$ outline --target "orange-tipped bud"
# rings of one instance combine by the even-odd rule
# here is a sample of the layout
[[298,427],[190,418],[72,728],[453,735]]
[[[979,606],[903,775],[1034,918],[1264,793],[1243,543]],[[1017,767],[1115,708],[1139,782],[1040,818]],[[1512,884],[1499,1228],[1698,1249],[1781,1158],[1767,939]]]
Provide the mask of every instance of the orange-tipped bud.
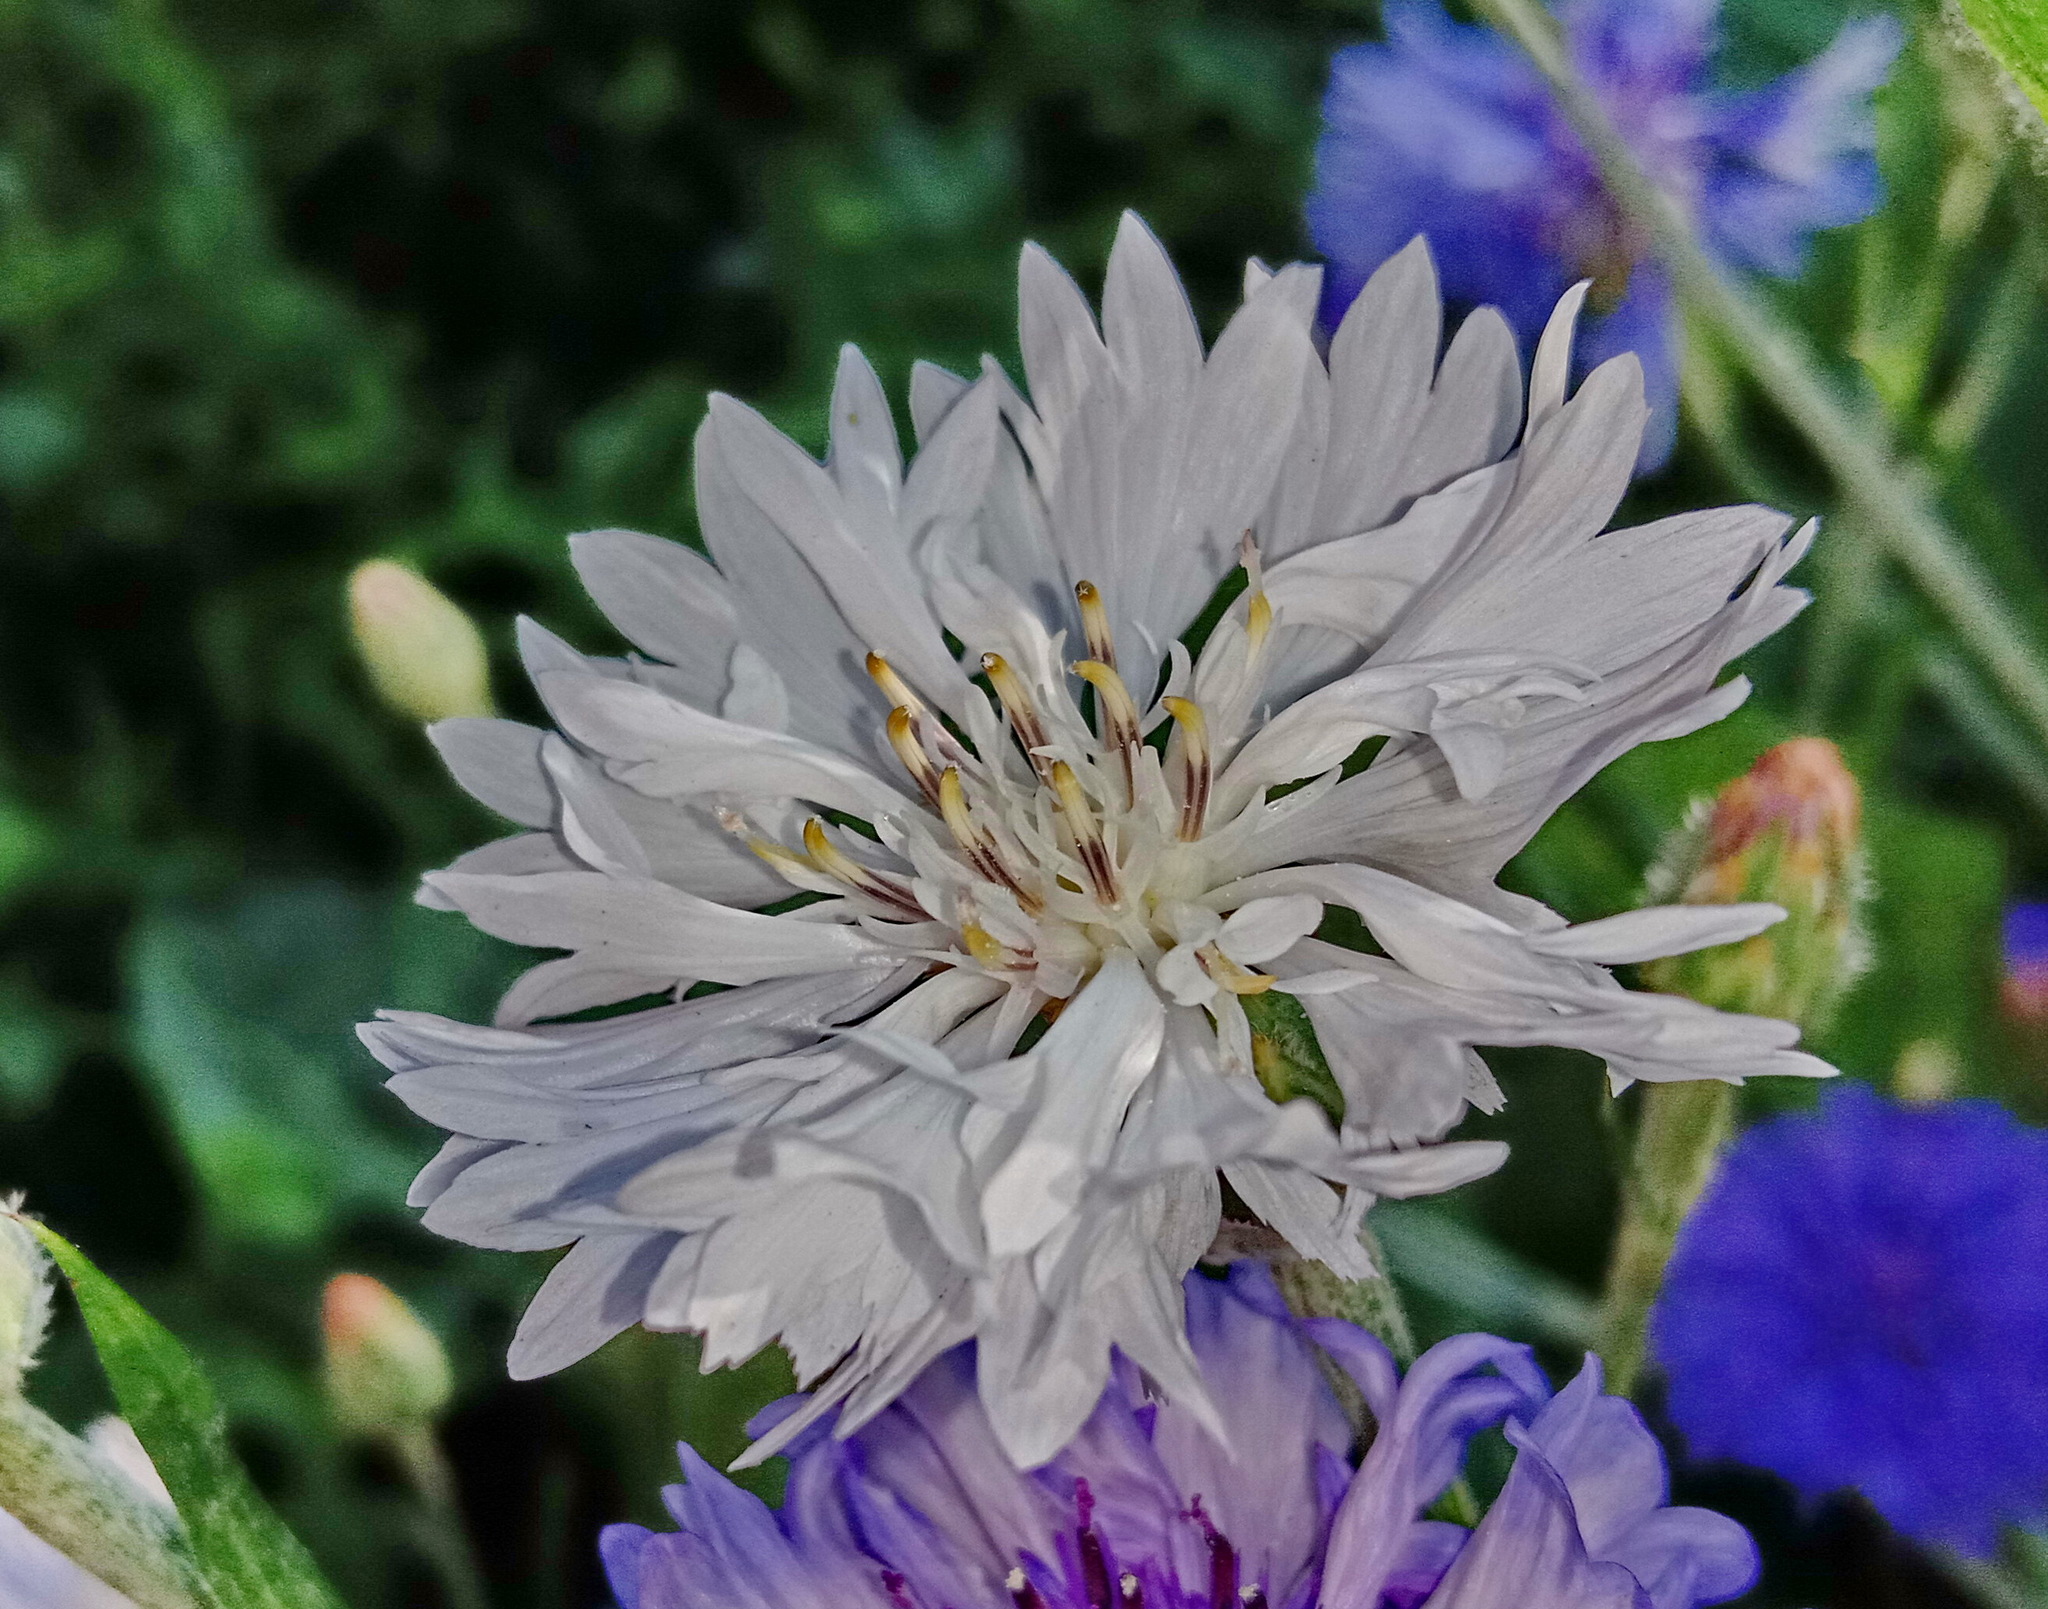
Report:
[[1798,738],[1772,748],[1689,821],[1652,875],[1652,895],[1695,905],[1768,901],[1786,908],[1787,920],[1747,941],[1650,963],[1644,977],[1652,988],[1689,996],[1717,1007],[1785,1018],[1810,1029],[1821,1026],[1865,961],[1859,920],[1865,882],[1860,841],[1861,791],[1834,744],[1819,738]]
[[344,1431],[361,1436],[384,1435],[431,1423],[447,1406],[454,1386],[449,1363],[439,1341],[403,1300],[382,1283],[366,1275],[347,1273],[332,1277],[324,1291],[322,1319],[326,1391],[335,1420]]
[[486,650],[477,628],[455,604],[414,571],[390,560],[374,560],[357,567],[347,586],[354,640],[378,693],[397,712],[426,723],[457,716],[492,715]]

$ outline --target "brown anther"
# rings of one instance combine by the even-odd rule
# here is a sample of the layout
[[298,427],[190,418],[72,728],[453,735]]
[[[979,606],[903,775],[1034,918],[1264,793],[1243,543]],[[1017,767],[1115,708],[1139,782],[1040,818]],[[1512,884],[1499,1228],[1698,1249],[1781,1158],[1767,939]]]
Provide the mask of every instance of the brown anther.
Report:
[[1075,772],[1065,761],[1053,763],[1049,779],[1095,898],[1103,904],[1115,906],[1121,898],[1116,866],[1111,858],[1091,804]]
[[1076,584],[1075,593],[1082,617],[1084,635],[1093,658],[1114,669],[1116,665],[1115,647],[1108,613],[1098,588],[1091,581],[1083,580]]
[[1000,653],[988,652],[981,657],[981,668],[987,676],[1034,768],[1042,778],[1047,774],[1048,760],[1036,751],[1045,747],[1049,739],[1039,714],[1022,679]]
[[956,844],[972,867],[987,880],[1009,889],[1028,913],[1035,915],[1044,907],[1039,897],[1026,889],[1004,860],[997,841],[974,821],[958,767],[949,765],[940,776],[937,801],[940,814]]
[[1104,745],[1120,751],[1141,740],[1141,717],[1127,686],[1112,664],[1099,660],[1079,660],[1071,666],[1072,671],[1096,691],[1099,710],[1101,735]]
[[909,706],[899,705],[891,711],[886,724],[887,736],[891,747],[930,805],[937,809],[939,801],[939,771],[920,739],[916,714]]
[[1191,842],[1201,838],[1213,780],[1211,758],[1205,717],[1199,705],[1188,699],[1167,696],[1161,702],[1176,723],[1181,749],[1181,795],[1182,805],[1179,834],[1182,841]]

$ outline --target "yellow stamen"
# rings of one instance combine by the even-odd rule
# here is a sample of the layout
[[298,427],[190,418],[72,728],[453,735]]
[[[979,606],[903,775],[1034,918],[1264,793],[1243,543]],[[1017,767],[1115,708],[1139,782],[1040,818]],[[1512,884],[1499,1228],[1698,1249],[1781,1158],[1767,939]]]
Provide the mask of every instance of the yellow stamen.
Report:
[[959,848],[973,859],[985,855],[989,846],[972,818],[958,767],[948,766],[940,777],[938,803],[941,816]]
[[961,927],[961,936],[970,956],[981,966],[994,970],[1014,969],[1019,958],[978,924],[969,921]]
[[916,717],[911,707],[899,705],[892,710],[887,722],[887,736],[892,748],[929,803],[936,807],[939,800],[939,777],[937,768],[918,737]]
[[1240,564],[1246,573],[1248,595],[1246,632],[1250,654],[1256,656],[1272,627],[1274,615],[1272,606],[1263,589],[1262,563],[1253,533],[1248,527],[1243,533],[1239,548]]
[[811,817],[802,830],[805,848],[813,863],[826,873],[848,883],[858,886],[871,874],[829,840],[820,817]]
[[1090,581],[1084,580],[1077,583],[1075,591],[1082,617],[1085,638],[1094,659],[1114,669],[1116,662],[1113,638],[1108,613],[1098,588]]
[[811,861],[770,840],[755,834],[742,816],[730,809],[720,809],[718,819],[722,828],[737,838],[753,853],[795,886],[818,892],[823,882],[819,868]]
[[923,714],[925,707],[923,703],[909,686],[881,654],[871,651],[866,655],[865,664],[866,671],[881,689],[893,707],[906,707],[916,714]]
[[1271,630],[1274,618],[1273,608],[1266,594],[1261,590],[1252,594],[1248,605],[1246,630],[1249,650],[1255,657],[1259,652]]
[[1176,723],[1181,745],[1182,771],[1182,807],[1179,834],[1182,841],[1191,842],[1201,838],[1212,781],[1211,759],[1205,717],[1199,705],[1184,698],[1168,697],[1161,701]]
[[821,819],[813,816],[803,827],[803,838],[812,866],[865,895],[920,920],[927,915],[907,886],[854,860],[829,839]]
[[981,664],[1030,759],[1041,776],[1045,775],[1048,762],[1035,751],[1047,745],[1048,736],[1023,680],[999,653],[983,653]]
[[1121,750],[1140,739],[1140,714],[1126,684],[1113,666],[1101,660],[1079,660],[1072,665],[1073,672],[1096,690],[1102,718],[1102,736],[1106,745]]
[[1003,858],[997,842],[974,821],[957,766],[949,766],[940,777],[937,802],[942,819],[970,865],[987,880],[1007,888],[1028,914],[1035,915],[1044,908],[1042,900],[1024,886]]
[[1052,764],[1049,779],[1096,898],[1105,904],[1115,905],[1121,897],[1114,863],[1110,857],[1090,802],[1075,772],[1065,761]]
[[1276,976],[1248,970],[1231,960],[1213,943],[1202,947],[1196,952],[1205,970],[1218,986],[1234,995],[1245,996],[1260,994],[1272,988],[1278,980]]

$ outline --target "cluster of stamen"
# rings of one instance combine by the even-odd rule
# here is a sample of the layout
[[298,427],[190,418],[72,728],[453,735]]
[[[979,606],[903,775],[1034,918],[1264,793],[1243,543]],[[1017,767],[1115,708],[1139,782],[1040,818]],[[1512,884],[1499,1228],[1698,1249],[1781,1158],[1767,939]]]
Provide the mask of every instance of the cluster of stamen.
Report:
[[[1107,1545],[1092,1521],[1095,1501],[1086,1478],[1076,1480],[1073,1562],[1078,1566],[1079,1599],[1063,1598],[1087,1609],[1147,1609],[1142,1578],[1130,1569],[1115,1573]],[[1198,1496],[1179,1518],[1200,1527],[1208,1558],[1207,1609],[1268,1609],[1265,1593],[1258,1583],[1240,1583],[1240,1564],[1236,1551],[1208,1519]],[[1047,1601],[1022,1564],[1009,1572],[1004,1586],[1016,1609],[1048,1609]],[[1176,1594],[1176,1604],[1186,1600]]]
[[[1088,655],[1067,666],[1086,690],[1035,688],[1001,652],[981,654],[980,676],[1030,771],[1019,783],[1014,760],[989,747],[998,732],[977,725],[973,741],[925,701],[880,653],[867,655],[866,670],[889,703],[886,740],[930,815],[876,823],[885,844],[919,868],[913,881],[875,869],[834,839],[821,817],[804,824],[801,850],[761,837],[734,811],[720,819],[791,884],[809,892],[860,896],[876,921],[924,925],[937,921],[957,933],[958,952],[985,970],[1018,975],[1040,967],[1044,923],[1061,925],[1068,980],[1041,983],[1048,998],[1062,998],[1094,964],[1084,958],[1118,942],[1155,956],[1172,942],[1150,930],[1157,868],[1207,830],[1217,762],[1208,713],[1187,688],[1158,700],[1154,742],[1166,738],[1162,754],[1148,746],[1143,708],[1120,672],[1110,616],[1099,587],[1084,580],[1074,590]],[[1243,633],[1254,656],[1270,630],[1273,614],[1260,585],[1256,553],[1247,539],[1242,560],[1252,584]],[[1240,969],[1211,946],[1201,957],[1222,988],[1253,993],[1270,981]],[[934,850],[957,868],[934,874]]]

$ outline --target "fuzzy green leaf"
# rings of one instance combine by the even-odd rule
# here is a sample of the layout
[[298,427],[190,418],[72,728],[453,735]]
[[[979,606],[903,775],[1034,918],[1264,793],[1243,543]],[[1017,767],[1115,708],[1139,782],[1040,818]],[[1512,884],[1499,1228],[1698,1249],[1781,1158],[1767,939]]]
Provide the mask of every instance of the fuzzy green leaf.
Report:
[[[2030,150],[2037,169],[2048,171],[2048,10],[2037,0],[1958,0],[1951,12],[1951,32],[1966,56],[1981,52],[1986,80],[2003,79],[1999,86],[2011,107],[2013,129]],[[1967,27],[1953,26],[1957,11]]]
[[302,1546],[260,1498],[227,1443],[225,1418],[209,1384],[184,1346],[68,1241],[42,1224],[29,1223],[70,1282],[122,1412],[148,1452],[184,1520],[194,1555],[217,1609],[342,1609]]
[[2035,0],[1960,0],[1960,9],[1975,31],[2044,116],[2048,116],[2048,12]]

